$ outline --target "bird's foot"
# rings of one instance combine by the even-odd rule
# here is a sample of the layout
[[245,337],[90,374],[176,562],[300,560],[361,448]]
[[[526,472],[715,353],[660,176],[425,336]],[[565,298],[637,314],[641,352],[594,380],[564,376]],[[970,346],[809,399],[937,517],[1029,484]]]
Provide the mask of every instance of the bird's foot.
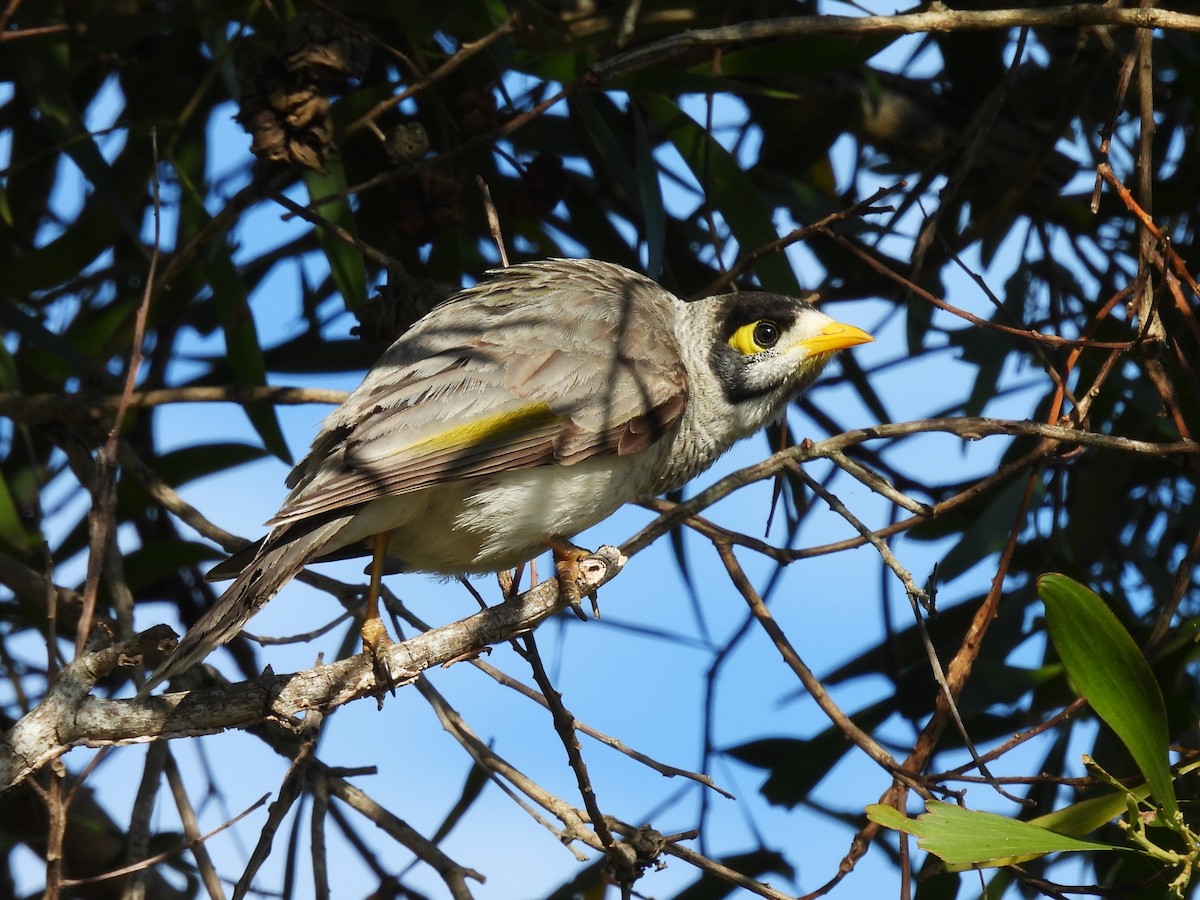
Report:
[[379,612],[379,599],[381,591],[381,580],[385,565],[390,532],[386,531],[375,535],[372,541],[372,560],[370,568],[370,580],[361,630],[364,651],[370,655],[373,671],[378,692],[377,697],[378,707],[382,711],[384,690],[395,696],[396,684],[383,657],[383,649],[392,644]]
[[557,576],[560,601],[569,606],[580,619],[586,621],[587,617],[582,608],[582,597],[587,596],[591,602],[593,617],[600,618],[596,588],[605,577],[611,562],[602,553],[610,551],[616,554],[618,567],[626,562],[622,555],[613,548],[603,548],[595,553],[576,546],[565,540],[558,540],[551,544]]
[[384,657],[384,650],[393,643],[388,634],[381,618],[376,615],[367,617],[362,624],[361,633],[364,653],[369,654],[376,683],[379,688],[379,704],[381,709],[384,690],[395,696],[396,685]]
[[591,556],[590,552],[565,540],[556,540],[550,544],[558,582],[558,594],[560,602],[570,607],[579,619],[586,621],[587,617],[581,606],[582,594],[579,582],[581,577],[580,562]]

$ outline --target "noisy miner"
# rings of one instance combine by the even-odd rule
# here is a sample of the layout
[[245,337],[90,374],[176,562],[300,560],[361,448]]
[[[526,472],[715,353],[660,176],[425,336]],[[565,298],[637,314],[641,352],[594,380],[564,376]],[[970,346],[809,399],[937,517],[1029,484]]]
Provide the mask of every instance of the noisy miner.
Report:
[[589,555],[569,540],[631,501],[675,490],[711,465],[732,445],[780,416],[789,400],[809,386],[838,351],[873,340],[864,330],[831,319],[805,300],[763,292],[730,293],[686,303],[642,275],[613,264],[589,260],[547,260],[508,267],[441,303],[392,344],[344,403],[327,417],[307,456],[286,479],[291,491],[262,541],[213,570],[236,579],[153,674],[141,693],[189,667],[235,635],[262,606],[310,562],[364,555],[373,557],[363,640],[373,655],[388,640],[376,606],[383,567],[448,575],[497,572],[552,550],[562,599],[579,602],[578,561]]

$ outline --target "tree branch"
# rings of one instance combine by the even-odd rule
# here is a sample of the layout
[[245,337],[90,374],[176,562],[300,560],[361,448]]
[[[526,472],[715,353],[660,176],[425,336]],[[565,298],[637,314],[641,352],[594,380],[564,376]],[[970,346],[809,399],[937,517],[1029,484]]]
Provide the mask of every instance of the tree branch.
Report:
[[1022,27],[1050,27],[1073,28],[1105,26],[1148,29],[1166,29],[1195,32],[1200,30],[1200,16],[1155,8],[1127,9],[1097,4],[1078,4],[1037,9],[958,10],[943,7],[911,14],[854,17],[830,15],[794,17],[745,22],[717,28],[689,30],[612,57],[593,66],[589,74],[593,80],[602,83],[645,67],[691,52],[770,40],[784,40],[797,37],[840,36],[856,39],[872,35],[897,35],[918,33],[992,30]]
[[920,434],[941,432],[972,441],[995,435],[1026,435],[1064,444],[1156,456],[1200,456],[1200,443],[1194,441],[1152,442],[1080,430],[1069,426],[1049,425],[1040,422],[963,416],[932,418],[853,429],[819,442],[807,441],[777,453],[760,463],[742,469],[722,479],[690,499],[665,512],[622,545],[621,552],[631,555],[643,549],[663,534],[743,486],[772,477],[793,461],[802,462],[829,457],[847,448],[875,440],[899,438]]
[[[0,738],[0,791],[8,789],[75,745],[101,746],[152,741],[246,727],[272,719],[283,721],[300,710],[329,710],[359,698],[377,695],[381,688],[375,681],[372,659],[363,654],[293,674],[262,676],[254,680],[217,688],[165,694],[140,701],[103,699],[89,693],[99,678],[159,645],[172,632],[165,626],[157,626],[124,643],[82,656],[68,665],[42,702]],[[556,580],[548,580],[512,601],[388,647],[382,658],[395,685],[409,684],[424,670],[465,657],[489,645],[522,634],[561,609]],[[587,589],[594,590],[613,578],[626,561],[615,548],[605,547],[581,562]]]
[[[175,403],[232,402],[242,404],[258,402],[267,402],[278,405],[293,405],[315,403],[336,405],[344,401],[349,392],[331,389],[262,386],[248,387],[230,386],[200,386],[151,390],[131,393],[127,409],[134,410]],[[121,401],[121,395],[57,394],[23,394],[12,392],[0,392],[0,415],[23,423],[105,423],[108,417],[116,412]]]

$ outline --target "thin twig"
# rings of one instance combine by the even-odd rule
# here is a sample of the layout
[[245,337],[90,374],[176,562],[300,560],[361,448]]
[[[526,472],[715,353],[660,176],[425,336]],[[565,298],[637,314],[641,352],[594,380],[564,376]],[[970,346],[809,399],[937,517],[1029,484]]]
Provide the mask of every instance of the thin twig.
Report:
[[176,847],[130,865],[95,876],[82,879],[68,879],[63,882],[63,887],[78,887],[128,875],[134,872],[150,868],[174,857],[209,839],[232,826],[263,805],[269,797],[269,793],[264,795],[236,816],[193,841],[188,841]]
[[147,390],[129,395],[53,394],[25,394],[0,392],[0,414],[13,420],[32,424],[47,422],[102,422],[117,409],[123,398],[127,400],[127,410],[144,409],[175,403],[199,403],[228,402],[242,404],[264,402],[277,405],[320,404],[340,405],[348,395],[347,391],[333,389],[265,386],[248,387],[232,386],[201,386]]
[[509,262],[498,213],[494,203],[487,183],[481,175],[476,175],[476,181],[481,193],[490,233],[499,253],[502,268],[509,268]]
[[[1111,109],[1108,117],[1100,132],[1100,144],[1098,150],[1098,156],[1101,163],[1108,163],[1112,136],[1115,130],[1116,124],[1125,107],[1126,96],[1136,60],[1139,54],[1141,43],[1150,37],[1149,33],[1140,29],[1135,35],[1130,49],[1126,54],[1119,71]],[[1090,205],[1091,214],[1096,215],[1099,211],[1103,179],[1098,171],[1095,178]]]
[[89,546],[88,569],[79,621],[76,633],[75,655],[82,653],[92,628],[100,579],[105,559],[116,552],[114,541],[115,521],[115,479],[117,463],[117,444],[143,360],[142,346],[156,277],[160,251],[161,212],[159,195],[157,129],[152,128],[150,135],[154,176],[151,180],[152,198],[153,244],[143,293],[134,324],[128,368],[124,385],[107,439],[95,458],[95,472],[92,486],[93,506],[89,513]]
[[893,485],[879,474],[849,458],[840,451],[834,451],[827,455],[829,460],[873,491],[890,500],[898,506],[921,517],[930,517],[934,515],[934,509],[928,504],[914,500],[896,489]]
[[582,757],[580,744],[574,730],[574,717],[566,708],[559,693],[551,682],[540,657],[534,636],[532,632],[521,639],[533,676],[547,702],[555,729],[566,751],[569,764],[575,774],[579,791],[593,827],[603,846],[613,860],[617,861],[615,851],[616,842],[599,807],[588,773],[586,763]]
[[832,700],[819,680],[801,659],[759,595],[749,581],[728,544],[714,544],[732,582],[749,606],[754,616],[789,666],[822,710],[843,733],[891,776],[904,782],[925,797],[927,793],[918,776],[908,772],[880,745],[869,735],[860,729]]
[[324,204],[315,202],[306,207],[297,203],[279,191],[273,191],[268,194],[270,199],[287,209],[290,213],[303,219],[313,225],[324,230],[355,249],[366,257],[387,270],[403,272],[405,268],[402,262],[382,252],[326,217],[316,212]]
[[400,106],[407,99],[423,91],[448,75],[475,55],[486,49],[501,38],[513,33],[517,20],[516,13],[512,15],[491,32],[475,41],[463,43],[456,52],[426,77],[410,84],[402,91],[381,101],[345,128],[342,134],[347,137],[375,123],[385,113]]
[[917,13],[858,17],[833,15],[764,19],[715,28],[688,30],[611,57],[596,64],[589,73],[592,80],[601,83],[653,64],[659,64],[684,54],[716,47],[731,47],[747,43],[807,36],[844,36],[862,40],[868,36],[1006,29],[1060,27],[1076,29],[1092,26],[1108,26],[1200,32],[1200,16],[1154,8],[1127,9],[1103,4],[1077,4],[1036,9],[959,10],[942,7]]
[[460,865],[389,810],[381,805],[360,789],[332,773],[328,768],[321,766],[315,774],[326,781],[329,794],[346,804],[375,825],[431,867],[442,878],[453,900],[470,900],[472,895],[467,883],[468,879],[482,883],[486,880],[483,875],[473,869]]
[[[540,825],[544,827],[567,847],[577,840],[599,850],[604,850],[596,833],[587,827],[588,818],[586,812],[576,809],[542,788],[509,763],[489,745],[480,739],[455,710],[427,679],[421,678],[416,684],[418,690],[433,709],[442,725],[459,743],[475,762],[490,773],[494,782]],[[518,795],[517,791],[556,817],[564,824],[562,829],[557,828]],[[579,860],[585,858],[572,848]]]
[[902,181],[893,185],[880,188],[869,197],[843,210],[831,214],[812,224],[795,229],[785,236],[753,250],[743,256],[730,268],[688,299],[698,299],[716,295],[764,258],[795,243],[807,240],[813,234],[820,233],[829,226],[837,222],[869,214],[887,211],[891,207],[876,207],[878,201],[906,187],[906,182]]
[[[999,758],[1016,747],[1056,727],[1084,707],[1087,701],[1082,698],[1078,698],[1057,713],[1034,726],[1014,736],[981,756],[986,763]],[[929,777],[939,780],[956,779],[975,766],[974,761],[941,773],[931,773]]]
[[328,868],[328,855],[326,845],[326,824],[329,807],[329,791],[327,778],[316,778],[309,780],[313,798],[312,802],[310,826],[311,855],[313,868],[314,896],[318,900],[328,900],[331,896]]
[[[665,512],[622,545],[621,552],[631,555],[643,549],[663,534],[721,499],[746,485],[772,477],[792,460],[803,463],[870,441],[937,432],[955,435],[969,441],[1002,434],[1039,437],[1051,443],[1035,452],[1039,456],[1047,455],[1050,446],[1058,443],[1155,456],[1200,456],[1200,443],[1194,441],[1154,442],[1097,433],[1062,425],[1048,425],[1040,422],[996,419],[985,417],[939,417],[898,423],[886,423],[848,431],[822,441],[808,441],[775,454],[758,464],[746,467],[720,480],[691,498]],[[861,546],[862,537],[820,548],[820,554],[844,547]],[[1008,466],[980,483],[992,486],[1001,477],[1008,478],[1015,467]],[[882,535],[903,529],[904,523],[875,532]],[[1029,465],[1027,459],[1016,470]],[[935,504],[934,513],[942,511]],[[806,555],[818,555],[815,550]]]
[[[1189,289],[1195,297],[1200,297],[1200,287],[1189,271],[1187,264],[1172,247],[1169,239],[1153,221],[1149,214],[1138,204],[1127,187],[1117,178],[1108,163],[1101,163],[1097,168],[1097,172],[1116,193],[1128,210],[1136,216],[1141,224],[1165,250],[1170,269]],[[1188,315],[1186,319],[1194,337],[1200,342],[1200,329],[1193,316]]]
[[128,830],[126,857],[128,871],[123,893],[127,897],[144,896],[145,887],[144,878],[147,870],[136,865],[147,858],[149,848],[151,821],[162,779],[168,750],[167,743],[162,742],[150,745],[146,754],[142,774],[135,797]]
[[[628,746],[619,739],[611,736],[575,718],[574,726],[578,731],[642,764],[668,778],[681,777],[695,781],[731,800],[736,799],[733,794],[717,785],[709,776],[672,766],[661,762]],[[481,659],[472,659],[471,664],[485,673],[500,684],[549,709],[548,703],[543,695]]]
[[189,843],[203,884],[211,900],[224,900],[225,894],[219,876],[203,842],[197,819],[176,761],[168,749],[165,764],[165,774],[183,826],[185,837]]
[[880,274],[938,308],[979,327],[1054,346],[1065,347],[1081,346],[1106,349],[1129,349],[1133,342],[1105,342],[1067,338],[1034,330],[1004,325],[982,318],[949,303],[921,287],[879,260],[856,243],[827,228],[820,228],[820,232],[851,253]]
[[[941,691],[941,695],[966,747],[982,774],[987,778],[991,776],[977,751],[964,723],[925,623],[923,612],[931,608],[931,598],[926,590],[917,586],[911,574],[898,560],[884,541],[873,534],[838,498],[794,462],[789,468],[796,475],[836,513],[842,517],[874,547],[885,564],[901,582],[908,597],[932,674]],[[1021,799],[1012,796],[996,785],[998,792],[1015,803]]]
[[259,839],[233,892],[233,900],[244,898],[251,889],[256,875],[269,856],[273,845],[274,837],[287,814],[300,796],[308,775],[309,768],[315,759],[315,751],[324,717],[320,710],[307,710],[301,730],[301,740],[295,757],[279,788],[276,800],[269,805],[267,819],[261,830]]

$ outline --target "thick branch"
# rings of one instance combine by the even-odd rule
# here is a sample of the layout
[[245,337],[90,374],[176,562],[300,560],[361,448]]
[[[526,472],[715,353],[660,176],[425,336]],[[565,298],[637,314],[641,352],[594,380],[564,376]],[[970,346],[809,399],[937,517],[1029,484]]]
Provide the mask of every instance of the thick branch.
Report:
[[[135,743],[218,732],[230,728],[243,728],[269,720],[283,721],[298,712],[313,709],[327,711],[350,701],[379,693],[370,657],[363,654],[294,674],[266,675],[254,680],[218,688],[166,694],[139,701],[103,699],[88,693],[97,680],[131,654],[146,652],[168,630],[162,625],[123,645],[83,656],[67,667],[41,704],[24,717],[0,741],[0,790],[6,790],[72,747]],[[531,630],[543,620],[561,609],[556,581],[550,579],[514,600],[386,648],[383,659],[395,685],[406,685],[427,669],[465,658],[487,646]],[[626,560],[612,547],[603,547],[582,563],[588,589],[596,589],[616,575]]]
[[910,14],[858,17],[827,15],[781,18],[747,22],[718,28],[689,30],[615,56],[594,66],[590,74],[597,81],[604,82],[652,64],[695,51],[735,46],[751,42],[817,36],[840,36],[857,39],[870,35],[895,35],[919,33],[1007,29],[1019,27],[1057,27],[1074,28],[1104,26],[1200,31],[1200,16],[1156,8],[1123,9],[1105,4],[1078,4],[1037,9],[956,10],[943,7]]

